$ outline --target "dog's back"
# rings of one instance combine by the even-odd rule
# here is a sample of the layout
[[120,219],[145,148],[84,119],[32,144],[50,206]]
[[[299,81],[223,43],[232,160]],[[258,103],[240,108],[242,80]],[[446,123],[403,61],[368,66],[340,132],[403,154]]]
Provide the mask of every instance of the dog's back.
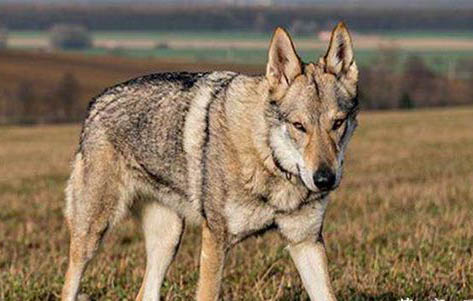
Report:
[[[200,220],[199,204],[191,204],[182,201],[188,197],[188,162],[185,151],[185,124],[187,119],[191,120],[190,127],[199,126],[192,119],[205,119],[205,110],[201,104],[209,102],[198,98],[212,96],[236,74],[229,72],[214,72],[210,73],[165,73],[146,75],[109,88],[91,101],[81,133],[79,147],[74,164],[72,175],[66,190],[66,214],[70,223],[76,213],[74,202],[84,199],[102,203],[93,206],[107,209],[113,222],[117,221],[133,206],[134,198],[144,198],[148,195],[163,196],[161,201],[194,220]],[[95,195],[101,190],[107,190],[108,197]],[[198,134],[193,128],[188,131]],[[100,212],[91,213],[96,217]],[[197,137],[188,137],[189,141]],[[87,194],[95,194],[88,198]]]
[[153,74],[137,78],[110,88],[96,98],[90,103],[87,117],[83,126],[79,150],[83,155],[105,143],[110,143],[121,156],[137,165],[132,167],[139,169],[162,184],[167,184],[177,190],[184,192],[187,184],[186,175],[186,160],[184,152],[184,125],[192,103],[198,94],[203,90],[213,91],[228,78],[226,72],[216,72],[212,73],[169,73]]
[[198,90],[203,88],[202,78],[208,75],[203,73],[166,73],[162,74],[154,74],[138,78],[110,88],[91,102],[81,135],[80,147],[79,151],[85,155],[103,143],[110,143],[119,154],[131,164],[135,164],[133,168],[138,169],[162,183],[167,182],[179,190],[185,191],[186,182],[184,178],[186,167],[183,151],[183,129],[186,116],[190,105]]

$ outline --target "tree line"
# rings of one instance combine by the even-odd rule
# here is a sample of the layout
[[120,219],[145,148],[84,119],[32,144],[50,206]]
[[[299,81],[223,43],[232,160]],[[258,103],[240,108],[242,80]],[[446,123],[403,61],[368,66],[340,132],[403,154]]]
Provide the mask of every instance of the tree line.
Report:
[[[370,64],[360,67],[359,99],[363,110],[413,109],[414,108],[473,104],[473,76],[473,60],[463,62],[463,68],[469,69],[470,77],[452,77],[447,73],[436,73],[420,57],[412,55],[405,60],[401,70],[396,70],[398,64],[402,64],[395,50],[381,50]],[[0,123],[31,123],[79,122],[84,118],[88,100],[84,96],[83,89],[76,75],[66,71],[58,81],[46,89],[36,86],[33,82],[26,80],[20,80],[15,87],[7,90],[0,87]]]
[[13,90],[0,89],[0,124],[26,124],[49,123],[55,123],[76,122],[82,119],[85,111],[84,100],[81,99],[82,91],[79,81],[73,73],[65,72],[60,80],[50,88],[45,90],[40,87],[36,86],[34,82],[27,80],[21,80]]
[[[366,109],[409,109],[421,107],[431,107],[473,104],[473,62],[473,58],[460,60],[461,68],[457,68],[460,74],[449,72],[435,72],[420,56],[411,55],[400,63],[400,56],[396,49],[381,49],[376,57],[369,65],[360,68],[360,88],[362,103]],[[401,70],[397,70],[401,64]]]
[[379,6],[367,8],[314,6],[302,7],[235,7],[212,5],[214,6],[187,6],[133,5],[133,9],[126,5],[104,5],[82,6],[71,4],[56,5],[18,4],[5,4],[0,6],[0,20],[8,28],[14,30],[45,30],[59,23],[70,23],[82,25],[91,30],[181,30],[204,31],[239,30],[248,30],[271,31],[276,26],[281,25],[288,28],[292,26],[325,29],[332,26],[335,22],[342,20],[348,23],[350,27],[358,31],[385,30],[469,30],[473,27],[473,9],[465,8],[460,10],[453,8],[396,8],[386,9]]

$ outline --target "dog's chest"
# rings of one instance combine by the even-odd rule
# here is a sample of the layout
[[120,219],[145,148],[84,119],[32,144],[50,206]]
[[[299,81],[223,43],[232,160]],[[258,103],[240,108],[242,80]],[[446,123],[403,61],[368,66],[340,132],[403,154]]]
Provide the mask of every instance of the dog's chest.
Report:
[[271,227],[274,223],[276,213],[274,208],[263,202],[254,200],[231,198],[226,201],[224,209],[224,213],[229,233],[238,240],[261,230]]
[[301,205],[309,196],[309,192],[304,186],[299,183],[295,184],[285,179],[277,177],[273,177],[268,179],[266,193],[268,202],[272,207],[277,208],[277,211],[284,212],[290,212],[294,211],[301,206]]
[[295,242],[301,241],[310,237],[314,237],[320,233],[323,221],[328,198],[314,200],[304,204],[295,210],[283,212],[273,207],[269,204],[261,200],[250,200],[242,198],[229,198],[225,204],[224,211],[228,231],[235,242],[256,233],[260,233],[270,228],[276,228],[288,241]]
[[[269,205],[279,211],[287,212],[296,210],[309,196],[309,191],[302,183],[299,179],[293,177],[289,179],[271,174],[263,165],[253,164],[246,164],[241,170],[241,176],[238,182],[238,185],[233,185],[239,192],[240,194],[244,195],[253,194],[255,199],[259,199],[264,198]],[[251,160],[247,160],[245,163],[251,162]]]
[[278,222],[283,219],[295,214],[300,214],[308,204],[302,205],[307,196],[304,191],[298,189],[294,189],[294,185],[272,185],[268,182],[266,186],[271,188],[270,192],[265,197],[245,191],[236,191],[225,201],[224,213],[229,233],[238,240],[257,232],[274,227],[279,227]]

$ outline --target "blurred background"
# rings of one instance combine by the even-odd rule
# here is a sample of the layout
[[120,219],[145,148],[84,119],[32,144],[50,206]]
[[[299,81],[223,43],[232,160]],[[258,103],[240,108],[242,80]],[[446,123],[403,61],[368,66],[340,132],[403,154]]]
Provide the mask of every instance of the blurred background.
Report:
[[0,124],[19,123],[41,123],[78,121],[83,118],[87,102],[104,87],[144,73],[179,70],[195,71],[200,70],[227,69],[250,73],[259,73],[264,70],[268,41],[275,26],[283,26],[292,34],[301,57],[307,61],[314,61],[325,52],[332,27],[341,19],[348,24],[354,39],[357,61],[361,69],[361,102],[365,109],[410,109],[419,107],[473,104],[473,2],[468,0],[218,0],[137,0],[132,3],[121,0],[43,0],[27,1],[0,0]]

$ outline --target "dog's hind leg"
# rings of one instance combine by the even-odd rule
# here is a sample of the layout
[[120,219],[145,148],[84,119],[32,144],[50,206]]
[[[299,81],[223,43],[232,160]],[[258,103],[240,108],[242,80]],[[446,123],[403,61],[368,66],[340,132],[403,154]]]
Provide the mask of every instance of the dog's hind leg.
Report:
[[142,285],[136,300],[157,301],[160,297],[160,289],[168,268],[174,257],[178,249],[184,228],[184,221],[174,211],[155,202],[151,201],[144,205],[141,211],[141,218],[145,241],[147,257],[146,270]]
[[82,276],[89,262],[94,256],[104,235],[108,229],[106,224],[92,222],[90,225],[88,230],[82,233],[78,233],[74,231],[71,231],[71,237],[69,257],[69,263],[64,285],[62,292],[62,301],[72,301],[76,300],[79,289]]
[[69,263],[62,292],[62,301],[76,301],[80,286],[80,282],[87,265],[96,253],[105,235],[117,220],[117,216],[121,216],[119,203],[122,199],[116,176],[116,169],[111,166],[116,164],[116,160],[103,156],[103,152],[85,163],[79,153],[76,158],[73,171],[66,190],[66,204],[65,215],[70,234]]

